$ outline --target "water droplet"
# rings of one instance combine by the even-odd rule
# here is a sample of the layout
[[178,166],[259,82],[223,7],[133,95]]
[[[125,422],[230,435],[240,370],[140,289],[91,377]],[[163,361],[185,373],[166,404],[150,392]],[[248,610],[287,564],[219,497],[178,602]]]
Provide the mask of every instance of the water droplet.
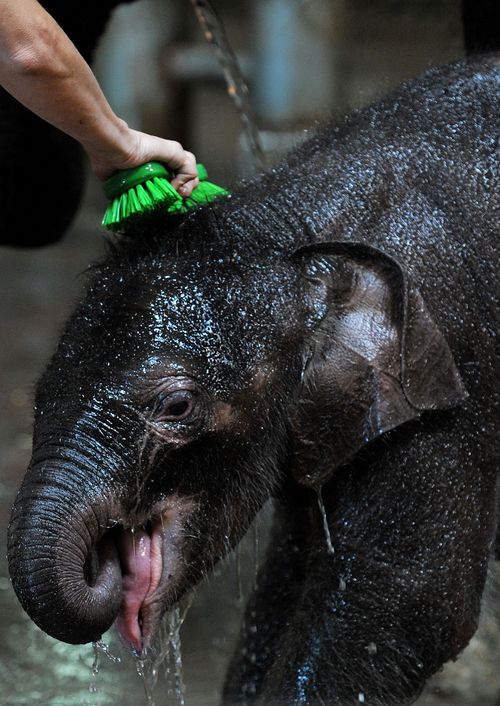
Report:
[[238,606],[242,605],[243,599],[242,577],[241,570],[241,548],[238,544],[235,549],[235,559],[236,579],[236,583],[237,597],[236,601]]
[[254,562],[254,591],[256,591],[258,587],[259,556],[259,534],[257,521],[255,521],[252,526],[253,536]]
[[98,692],[97,681],[97,676],[99,672],[100,662],[100,652],[99,647],[97,641],[92,643],[93,656],[93,660],[91,668],[92,680],[88,688],[90,693],[94,694]]
[[177,706],[185,706],[184,694],[185,688],[183,680],[180,629],[185,617],[187,610],[182,615],[178,606],[168,615],[169,627],[169,641],[171,653],[171,662],[173,667],[174,681],[174,690]]
[[335,552],[331,539],[330,530],[328,524],[325,507],[323,502],[321,488],[316,489],[319,509],[322,517],[323,526],[328,552],[333,555]]
[[109,648],[108,644],[102,641],[98,641],[93,644],[98,652],[104,654],[111,662],[116,663],[121,663],[121,658],[112,654]]

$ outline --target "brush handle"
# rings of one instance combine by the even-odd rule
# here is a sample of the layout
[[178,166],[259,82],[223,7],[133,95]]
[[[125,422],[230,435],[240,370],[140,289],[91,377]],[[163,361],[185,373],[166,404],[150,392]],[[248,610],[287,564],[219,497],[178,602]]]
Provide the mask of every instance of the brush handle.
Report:
[[139,166],[126,170],[122,170],[114,174],[105,181],[104,186],[104,191],[108,200],[112,200],[138,185],[150,180],[156,177],[160,177],[169,180],[173,177],[172,173],[162,164],[158,162],[149,162]]
[[[104,191],[107,199],[111,201],[131,189],[152,179],[157,177],[166,179],[169,181],[174,178],[175,174],[172,170],[167,169],[164,165],[158,162],[149,162],[142,165],[126,170],[122,170],[114,174],[105,181],[104,186]],[[200,181],[206,181],[208,176],[207,171],[203,165],[199,163],[197,166],[198,175]]]

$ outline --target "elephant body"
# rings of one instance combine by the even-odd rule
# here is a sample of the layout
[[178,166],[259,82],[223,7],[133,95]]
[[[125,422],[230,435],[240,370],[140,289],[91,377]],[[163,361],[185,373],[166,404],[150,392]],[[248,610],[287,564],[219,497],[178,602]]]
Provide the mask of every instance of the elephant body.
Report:
[[[296,495],[281,502],[266,563],[246,615],[244,631],[227,679],[224,704],[404,704],[413,702],[425,680],[464,647],[475,630],[488,559],[496,549],[497,509],[495,431],[498,398],[494,343],[498,330],[498,240],[500,223],[498,150],[500,65],[493,59],[434,70],[381,103],[349,119],[345,126],[318,136],[294,154],[280,170],[297,175],[296,191],[288,186],[275,195],[275,174],[261,180],[259,197],[245,207],[245,222],[237,236],[265,248],[276,241],[270,231],[281,233],[279,246],[289,253],[304,244],[338,240],[368,243],[395,258],[414,281],[450,345],[470,399],[450,412],[429,412],[372,442],[331,478],[323,492],[335,554],[330,556],[314,497],[306,508]],[[313,428],[324,428],[316,409]],[[327,443],[319,455],[329,459]]]
[[[155,219],[141,232],[112,246],[108,258],[94,269],[88,291],[70,319],[37,390],[33,458],[15,504],[9,531],[9,563],[14,587],[28,614],[51,635],[75,644],[98,638],[116,619],[123,639],[137,652],[150,646],[161,616],[238,542],[261,506],[272,496],[277,507],[273,534],[225,685],[224,704],[308,704],[400,706],[414,702],[427,678],[465,646],[476,628],[488,560],[494,551],[497,526],[497,477],[493,437],[497,402],[494,349],[499,198],[498,158],[500,67],[493,55],[430,71],[377,104],[317,133],[269,172],[237,187],[231,196],[179,219]],[[141,548],[135,565],[131,553],[131,527]],[[333,551],[327,541],[319,500],[323,503]]]

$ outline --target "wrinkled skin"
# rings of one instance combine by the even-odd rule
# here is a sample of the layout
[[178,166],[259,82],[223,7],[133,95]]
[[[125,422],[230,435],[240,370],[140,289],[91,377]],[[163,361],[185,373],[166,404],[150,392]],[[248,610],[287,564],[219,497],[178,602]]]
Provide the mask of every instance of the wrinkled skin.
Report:
[[[17,499],[9,530],[9,564],[14,587],[28,614],[50,635],[75,644],[97,639],[115,620],[125,642],[138,651],[149,647],[162,615],[236,544],[268,497],[276,498],[275,531],[225,687],[225,704],[379,704],[399,706],[413,702],[428,677],[466,645],[476,626],[488,558],[493,550],[497,524],[495,460],[493,455],[495,280],[499,224],[498,153],[500,72],[495,58],[484,58],[432,71],[378,104],[317,135],[270,172],[236,189],[232,197],[175,222],[150,222],[146,231],[117,244],[93,273],[87,293],[72,316],[37,391],[33,457]],[[322,493],[335,554],[328,551],[316,493]]]

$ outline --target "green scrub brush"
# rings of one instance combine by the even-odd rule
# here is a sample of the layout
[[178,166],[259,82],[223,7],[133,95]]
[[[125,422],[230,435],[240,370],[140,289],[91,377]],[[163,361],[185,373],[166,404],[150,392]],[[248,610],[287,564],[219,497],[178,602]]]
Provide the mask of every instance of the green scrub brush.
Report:
[[200,183],[188,198],[183,198],[169,182],[176,176],[162,164],[157,162],[149,162],[138,167],[118,172],[107,179],[104,185],[104,191],[110,203],[103,217],[102,225],[109,230],[124,232],[140,226],[145,214],[162,212],[168,214],[183,214],[201,205],[209,203],[220,196],[226,196],[230,193],[221,187],[207,181],[207,172],[203,164],[196,164]]

